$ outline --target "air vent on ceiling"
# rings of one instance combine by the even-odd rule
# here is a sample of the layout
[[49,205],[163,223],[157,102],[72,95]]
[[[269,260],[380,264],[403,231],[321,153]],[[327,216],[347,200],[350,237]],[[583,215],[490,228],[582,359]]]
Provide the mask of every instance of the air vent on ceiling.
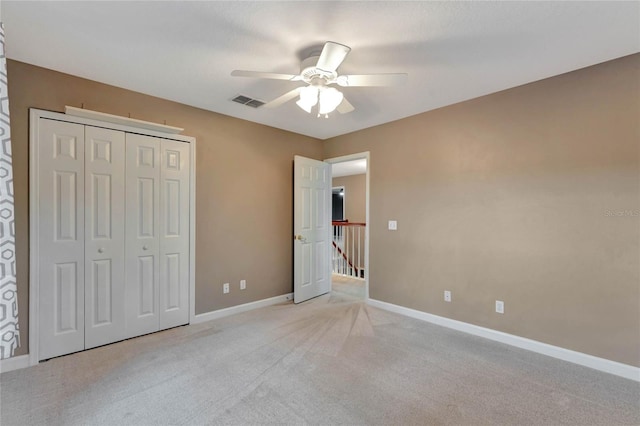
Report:
[[233,102],[235,102],[248,106],[255,108],[257,108],[265,104],[265,102],[242,95],[239,95],[232,99]]

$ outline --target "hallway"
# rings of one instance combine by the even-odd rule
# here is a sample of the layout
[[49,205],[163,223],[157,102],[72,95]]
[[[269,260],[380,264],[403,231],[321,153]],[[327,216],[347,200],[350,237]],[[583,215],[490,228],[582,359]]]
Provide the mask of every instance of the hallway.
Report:
[[332,290],[338,293],[351,296],[360,300],[364,300],[366,297],[366,284],[364,279],[359,279],[337,274],[332,274]]

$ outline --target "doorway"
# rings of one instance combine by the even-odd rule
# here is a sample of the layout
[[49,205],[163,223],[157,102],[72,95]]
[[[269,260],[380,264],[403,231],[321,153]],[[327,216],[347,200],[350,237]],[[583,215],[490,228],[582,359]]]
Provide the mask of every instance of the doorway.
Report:
[[332,189],[332,196],[331,200],[332,206],[332,221],[344,221],[346,217],[345,206],[345,187],[341,186],[335,187],[335,185]]
[[324,160],[331,165],[332,173],[332,225],[331,290],[336,294],[366,300],[369,296],[369,202],[370,192],[369,163],[370,152],[364,152]]

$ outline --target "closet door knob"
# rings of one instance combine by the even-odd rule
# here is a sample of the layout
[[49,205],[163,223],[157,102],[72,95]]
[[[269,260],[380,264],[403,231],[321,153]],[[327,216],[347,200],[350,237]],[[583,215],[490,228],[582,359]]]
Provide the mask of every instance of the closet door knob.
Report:
[[148,250],[148,246],[146,245],[145,244],[142,248],[144,249],[142,250],[146,250],[144,251]]
[[98,253],[103,253],[104,252],[104,248],[98,248]]

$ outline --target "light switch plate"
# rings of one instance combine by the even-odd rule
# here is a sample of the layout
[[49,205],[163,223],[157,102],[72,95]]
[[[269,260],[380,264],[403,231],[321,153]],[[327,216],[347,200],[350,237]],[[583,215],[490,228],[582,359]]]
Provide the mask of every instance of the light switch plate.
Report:
[[391,230],[397,230],[397,221],[393,220],[389,220],[388,223],[388,229]]

